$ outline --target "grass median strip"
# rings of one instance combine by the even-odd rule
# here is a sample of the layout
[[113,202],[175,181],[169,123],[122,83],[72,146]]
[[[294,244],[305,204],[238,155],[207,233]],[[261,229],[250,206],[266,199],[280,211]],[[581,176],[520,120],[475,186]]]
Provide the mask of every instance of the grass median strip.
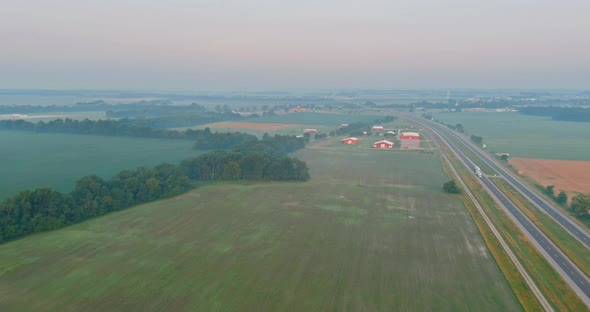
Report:
[[[505,240],[541,291],[557,311],[571,311],[586,310],[587,308],[583,302],[540,253],[528,239],[527,237],[499,206],[495,202],[487,192],[477,182],[474,175],[460,162],[456,156],[448,154],[451,161],[489,217],[498,229]],[[512,286],[515,292],[518,287],[518,283]],[[528,308],[524,305],[530,302],[521,302],[526,309]]]
[[538,209],[518,192],[508,183],[503,178],[491,178],[490,180],[534,223],[546,235],[552,240],[555,245],[559,248],[588,276],[590,272],[590,254],[585,246],[576,239],[546,214]]
[[[476,210],[474,203],[467,197],[465,193],[453,195],[461,200],[470,214],[495,261],[512,289],[517,299],[525,311],[539,311],[543,310],[541,305],[535,297],[531,290],[526,283],[524,279],[510,259],[501,245],[490,229],[481,215]],[[445,161],[441,159],[443,165],[443,169],[448,176],[452,178],[453,174]]]
[[454,145],[456,146],[484,172],[482,173],[489,175],[493,175],[497,172],[492,168],[482,159],[478,156],[470,149],[466,145],[461,142],[453,135],[447,135],[447,138],[451,140]]

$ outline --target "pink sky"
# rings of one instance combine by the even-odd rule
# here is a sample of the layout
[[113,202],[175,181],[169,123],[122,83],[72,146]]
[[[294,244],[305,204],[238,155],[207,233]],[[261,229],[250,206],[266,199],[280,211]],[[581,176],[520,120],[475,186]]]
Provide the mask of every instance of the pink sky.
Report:
[[227,1],[112,1],[38,0],[0,4],[0,86],[7,88],[146,88],[167,89],[241,89],[367,87],[371,88],[524,87],[553,87],[590,88],[590,41],[586,38],[590,32],[590,1],[433,1],[334,1],[291,1]]

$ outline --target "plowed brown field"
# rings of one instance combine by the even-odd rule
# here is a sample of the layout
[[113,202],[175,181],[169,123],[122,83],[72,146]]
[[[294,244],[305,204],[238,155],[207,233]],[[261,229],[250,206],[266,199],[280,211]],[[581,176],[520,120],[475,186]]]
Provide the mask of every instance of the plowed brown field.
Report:
[[590,161],[553,160],[549,159],[521,158],[511,158],[510,163],[520,171],[523,171],[523,175],[531,177],[540,184],[544,186],[550,185],[554,185],[556,191],[564,190],[567,192],[573,192],[590,193]]

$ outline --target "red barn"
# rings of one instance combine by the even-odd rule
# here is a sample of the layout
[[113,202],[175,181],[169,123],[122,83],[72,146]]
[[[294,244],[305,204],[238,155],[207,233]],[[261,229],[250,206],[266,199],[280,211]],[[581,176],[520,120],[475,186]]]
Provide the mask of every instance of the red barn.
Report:
[[383,140],[376,142],[372,145],[376,148],[392,148],[394,144],[394,143],[387,140]]
[[350,138],[346,138],[340,141],[344,144],[358,144],[360,140],[358,138],[354,137],[348,137]]
[[419,140],[420,138],[419,133],[413,132],[401,132],[401,139],[406,139]]
[[380,131],[384,129],[384,127],[382,126],[378,126],[376,125],[372,127],[372,130],[376,131]]
[[318,133],[318,130],[316,129],[304,129],[304,133]]

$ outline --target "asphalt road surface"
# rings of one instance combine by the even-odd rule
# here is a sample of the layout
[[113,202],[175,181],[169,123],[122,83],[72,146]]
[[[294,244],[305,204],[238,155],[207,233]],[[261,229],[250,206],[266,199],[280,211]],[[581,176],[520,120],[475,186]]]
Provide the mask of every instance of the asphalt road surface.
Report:
[[[520,224],[521,228],[528,232],[528,236],[536,242],[537,246],[543,249],[545,255],[552,259],[549,259],[561,275],[565,274],[564,278],[569,284],[574,283],[580,291],[576,291],[587,304],[590,302],[590,282],[586,276],[551,242],[498,188],[485,176],[480,179],[482,183],[500,202],[505,208]],[[428,127],[440,135],[447,145],[450,148],[472,169],[473,163],[464,155],[460,149],[447,139],[442,131]],[[493,168],[503,173],[503,170],[498,170],[494,164],[489,164],[495,166]],[[425,124],[421,121],[413,120],[422,124]]]
[[532,203],[552,217],[555,221],[586,246],[590,251],[590,233],[589,233],[582,229],[575,223],[571,220],[561,211],[544,200],[527,186],[517,179],[509,172],[492,161],[489,160],[489,157],[477,149],[471,146],[466,140],[459,136],[452,134],[477,155],[481,158],[490,166],[499,173],[518,190],[532,201]]

